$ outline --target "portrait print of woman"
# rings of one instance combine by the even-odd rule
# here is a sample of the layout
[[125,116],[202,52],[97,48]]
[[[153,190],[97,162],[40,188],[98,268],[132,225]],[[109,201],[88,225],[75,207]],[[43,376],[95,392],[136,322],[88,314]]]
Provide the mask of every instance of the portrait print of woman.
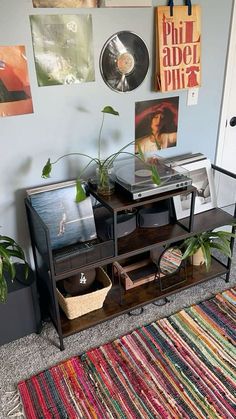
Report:
[[156,100],[140,102],[136,102],[135,107],[135,152],[138,152],[138,147],[140,147],[143,153],[148,155],[152,154],[156,154],[159,150],[164,149],[169,147],[173,147],[177,145],[178,114],[179,97],[171,97],[173,98],[168,98]]

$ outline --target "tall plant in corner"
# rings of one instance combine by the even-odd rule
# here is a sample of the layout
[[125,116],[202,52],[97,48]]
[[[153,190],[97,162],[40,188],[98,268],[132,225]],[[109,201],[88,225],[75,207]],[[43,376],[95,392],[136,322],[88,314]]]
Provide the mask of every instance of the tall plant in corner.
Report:
[[[74,155],[85,157],[89,159],[89,162],[80,170],[78,178],[76,184],[76,202],[80,202],[86,198],[85,192],[82,186],[82,176],[89,166],[93,163],[97,166],[97,168],[99,179],[98,181],[100,185],[101,191],[105,191],[108,183],[109,170],[112,166],[115,159],[122,153],[133,156],[135,154],[125,151],[127,147],[133,144],[133,141],[127,144],[117,151],[104,159],[101,158],[102,140],[102,131],[106,113],[115,116],[119,116],[119,113],[110,106],[105,106],[102,111],[101,111],[103,115],[98,137],[98,152],[97,157],[92,157],[86,154],[82,153],[74,152],[66,154],[61,156],[52,163],[50,157],[43,168],[42,173],[42,178],[49,178],[51,174],[52,170],[52,166],[58,163],[62,159]],[[143,163],[149,167],[151,172],[153,182],[158,185],[160,184],[160,178],[157,170],[156,165],[147,163],[143,154],[140,149],[139,152],[136,156],[139,159],[143,161]]]
[[16,270],[14,262],[15,258],[19,259],[24,262],[25,268],[25,279],[28,275],[28,265],[26,261],[24,253],[20,245],[15,242],[15,240],[7,236],[0,235],[0,302],[5,302],[7,297],[7,293],[8,291],[6,279],[6,274],[8,274],[13,281],[16,275]]

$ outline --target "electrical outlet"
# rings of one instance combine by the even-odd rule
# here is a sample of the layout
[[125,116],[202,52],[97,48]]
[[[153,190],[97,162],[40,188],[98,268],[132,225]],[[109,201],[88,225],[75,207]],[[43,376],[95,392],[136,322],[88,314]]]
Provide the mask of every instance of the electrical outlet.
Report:
[[187,104],[188,106],[197,105],[198,101],[198,98],[199,88],[190,88],[188,91]]

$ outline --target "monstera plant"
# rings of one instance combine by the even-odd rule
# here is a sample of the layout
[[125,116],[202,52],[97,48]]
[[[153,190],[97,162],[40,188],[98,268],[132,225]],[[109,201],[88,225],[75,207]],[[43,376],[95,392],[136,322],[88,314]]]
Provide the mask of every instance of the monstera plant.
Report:
[[[42,178],[49,178],[51,174],[53,165],[57,164],[60,160],[70,156],[75,155],[85,157],[89,160],[87,164],[83,168],[79,170],[79,175],[76,184],[76,202],[80,202],[86,198],[85,192],[82,186],[82,176],[86,170],[91,164],[96,164],[98,176],[97,183],[99,189],[99,193],[105,195],[109,194],[109,172],[116,158],[121,154],[134,155],[134,154],[126,151],[125,152],[126,148],[133,144],[133,141],[127,144],[116,152],[107,157],[102,159],[101,155],[102,141],[102,131],[106,113],[115,116],[119,116],[119,113],[110,106],[105,106],[102,110],[102,120],[99,132],[98,139],[98,152],[97,157],[92,157],[86,154],[78,152],[69,153],[61,156],[59,158],[52,162],[50,158],[47,161],[42,171]],[[149,167],[154,184],[160,185],[160,177],[157,170],[156,165],[147,163],[140,148],[138,153],[135,157],[143,161],[143,163]]]
[[15,258],[21,260],[25,267],[25,279],[28,275],[28,265],[25,258],[24,252],[20,246],[20,245],[15,242],[15,240],[7,236],[0,235],[0,302],[4,302],[6,301],[8,289],[7,290],[6,274],[8,274],[13,281],[17,273],[16,272],[15,264],[14,262]]

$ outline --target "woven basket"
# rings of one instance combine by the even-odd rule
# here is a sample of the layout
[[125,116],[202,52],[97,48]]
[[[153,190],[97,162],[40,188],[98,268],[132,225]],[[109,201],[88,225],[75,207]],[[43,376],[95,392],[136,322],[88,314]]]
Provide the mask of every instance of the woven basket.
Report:
[[102,268],[97,268],[96,280],[100,282],[103,286],[103,288],[96,291],[81,295],[70,297],[64,297],[57,288],[57,295],[59,304],[66,315],[68,319],[72,320],[73,319],[95,310],[100,309],[103,305],[105,299],[112,285],[110,278]]

